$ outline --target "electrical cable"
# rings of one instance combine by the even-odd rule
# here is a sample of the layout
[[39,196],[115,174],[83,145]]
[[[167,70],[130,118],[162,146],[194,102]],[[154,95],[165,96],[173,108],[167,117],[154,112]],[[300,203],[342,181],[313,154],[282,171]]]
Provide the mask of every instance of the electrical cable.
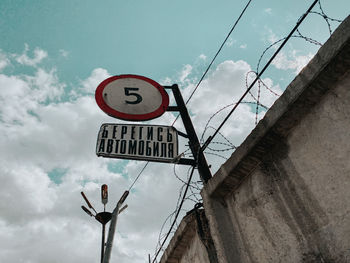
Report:
[[137,176],[129,188],[128,191],[132,190],[131,189],[139,178],[140,176],[148,165],[149,163],[149,162],[148,160]]
[[[197,84],[195,88],[192,92],[189,98],[187,99],[186,104],[187,105],[199,86],[211,67],[216,58],[221,51],[224,45],[236,26],[246,10],[250,4],[252,0],[249,0],[245,7],[238,18],[228,34],[217,52],[209,65],[202,76],[200,80]],[[322,44],[317,41],[312,39],[304,36],[300,33],[299,29],[295,29],[298,35],[292,35],[281,39],[270,45],[263,53],[259,60],[258,64],[257,69],[259,68],[260,61],[262,57],[269,48],[282,41],[285,40],[285,41],[281,46],[287,41],[289,37],[300,37],[313,44],[320,45]],[[330,34],[332,33],[328,20],[338,22],[342,22],[342,20],[331,18],[326,15],[321,5],[321,1],[318,0],[319,6],[321,12],[311,11],[306,12],[303,17],[298,21],[300,22],[305,18],[308,13],[315,14],[322,16],[326,21],[329,28]],[[248,89],[250,94],[250,90],[257,80],[262,82],[263,85],[272,92],[275,93],[267,87],[260,79],[260,77],[265,69],[269,63],[267,63],[264,68],[263,71],[258,74],[252,70],[257,76],[252,84]],[[130,187],[129,190],[131,189],[147,166],[149,162],[147,162],[138,175]],[[171,126],[173,126],[177,120],[180,115],[178,115]],[[267,108],[258,102],[257,107],[261,106]],[[235,105],[237,106],[242,102],[239,102]],[[220,125],[217,130],[222,129]],[[208,141],[204,144],[204,145],[208,145]],[[313,2],[311,10],[315,3]],[[217,134],[215,134],[210,137],[213,137]],[[236,109],[232,109],[232,112]],[[229,113],[230,116],[233,113]],[[275,58],[273,56],[271,59]],[[243,97],[246,95],[244,93]],[[204,146],[203,150],[206,148]],[[279,94],[274,94],[277,95]]]
[[[221,51],[227,40],[230,36],[233,31],[243,15],[250,4],[252,0],[249,0],[237,19],[223,42],[213,58],[202,76],[192,92],[187,100],[185,104],[187,105],[203,80],[206,75],[211,67],[216,58]],[[175,124],[178,119],[180,115],[178,114],[173,123],[172,126]]]
[[[300,37],[313,44],[322,45],[318,42],[310,38],[303,36],[297,28],[301,23],[306,16],[310,13],[317,13],[315,12],[311,12],[311,10],[318,1],[322,14],[318,13],[316,14],[322,15],[327,21],[326,21],[330,28],[329,24],[327,18],[329,19],[323,12],[320,1],[319,0],[314,2],[305,14],[301,18],[298,22],[297,25],[288,36],[271,45],[268,49],[272,46],[284,40],[285,40],[270,60],[265,66],[260,74],[253,71],[257,76],[256,78],[249,88],[247,83],[247,88],[249,93],[254,84],[258,81],[259,87],[258,97],[257,99],[251,94],[256,101],[256,114],[258,113],[259,107],[267,108],[259,102],[260,98],[260,88],[261,84],[268,90],[275,95],[280,96],[269,88],[267,86],[260,78],[261,74],[262,75],[274,58],[283,47],[290,37]],[[193,192],[190,185],[191,178],[187,184],[186,190],[189,189],[193,193],[187,197],[185,197],[186,193],[185,193],[180,206],[178,207],[179,200],[178,200],[176,209],[171,215],[173,216],[176,210],[177,213],[173,223],[163,242],[157,252],[153,261],[153,263],[156,259],[170,233],[172,233],[172,229],[176,223],[177,218],[178,214],[181,210],[181,207],[184,200],[190,200],[194,202],[194,200],[189,197],[194,196],[197,200],[196,193]],[[200,80],[186,102],[186,106],[199,86],[212,65],[217,56],[220,52],[224,44],[228,38],[231,33],[233,29],[228,35],[218,51]],[[216,129],[210,126],[210,127],[217,131],[212,137],[211,141],[217,133],[222,134],[218,131],[222,127],[223,123],[218,129]],[[236,107],[241,103],[252,103],[250,102],[245,102],[241,100],[235,105]],[[215,151],[225,151],[230,149],[215,150],[208,147],[208,149]],[[211,153],[206,153],[221,157],[226,159],[225,157],[220,155]],[[298,35],[292,35],[295,30],[295,28]],[[173,126],[177,120],[179,116],[178,115],[172,125]],[[204,145],[208,146],[210,142],[207,141]],[[212,119],[211,117],[206,126],[206,130],[211,119]],[[175,169],[175,165],[174,168],[175,176],[177,177]],[[202,141],[205,130],[201,138],[201,142]],[[334,19],[330,19],[332,21],[338,21]],[[259,68],[260,58],[257,69]],[[181,193],[184,187],[181,187]],[[159,246],[161,241],[158,241]],[[229,113],[230,116],[233,113]],[[206,148],[202,148],[203,151]],[[244,97],[247,93],[242,96]],[[216,112],[213,117],[217,114]],[[227,120],[225,118],[224,122]],[[179,177],[178,179],[182,181]],[[249,2],[247,5],[249,5],[250,1]]]
[[[316,0],[309,9],[304,15],[298,22],[296,26],[288,36],[283,40],[285,40],[269,61],[265,66],[262,71],[258,74],[256,78],[247,90],[247,91],[237,103],[219,127],[215,132],[213,136],[210,136],[206,142],[203,146],[202,150],[204,150],[209,144],[216,135],[235,109],[242,101],[245,96],[249,92],[256,82],[264,72],[269,65],[290,37],[296,37],[292,35],[296,29],[300,37],[304,38],[312,43],[320,44],[316,41],[312,42],[302,35],[297,28],[301,23],[307,15],[309,13],[317,13],[315,12],[311,12],[311,10],[318,1],[320,6],[321,14],[325,19],[334,20],[326,17],[321,7],[319,0]],[[252,0],[249,0],[245,7],[238,18],[218,50],[207,68],[199,81],[190,95],[185,104],[187,105],[191,99],[206,75],[220,52],[233,31],[243,15],[250,4]],[[177,208],[177,213],[173,223],[166,237],[156,255],[154,260],[155,260],[165,242],[169,235],[176,221],[178,215],[180,211],[186,195],[188,189],[190,185],[191,179],[194,169],[193,167],[190,178],[185,191],[184,196],[178,209]],[[143,167],[134,181],[131,185],[129,191],[134,185],[147,166],[149,162],[147,162],[144,167]],[[258,108],[260,106],[264,107],[264,105],[261,105],[258,100],[256,107]],[[173,126],[177,120],[180,115],[178,115],[174,121],[171,126]],[[327,24],[329,25],[328,20],[326,20]],[[226,158],[222,156],[216,155],[223,158]],[[207,154],[213,154],[212,152]],[[263,83],[264,87],[266,85]]]
[[186,185],[186,188],[184,193],[180,204],[178,207],[175,217],[171,226],[162,243],[160,247],[155,254],[154,258],[152,262],[153,263],[154,263],[157,258],[157,257],[165,243],[171,232],[176,222],[178,216],[181,210],[183,204],[186,197],[187,192],[191,181],[192,179],[193,173],[195,168],[193,165],[188,181]]
[[222,127],[226,122],[228,119],[236,109],[241,102],[244,98],[250,91],[255,84],[260,78],[261,76],[265,71],[271,63],[290,38],[298,28],[299,26],[310,12],[315,5],[319,0],[315,0],[311,5],[303,16],[302,16],[286,38],[263,68],[261,72],[258,73],[256,78],[255,79],[250,85],[249,87],[234,106],[216,130],[213,135],[209,137],[202,147],[200,151],[204,151],[205,149],[210,143],[217,134]]

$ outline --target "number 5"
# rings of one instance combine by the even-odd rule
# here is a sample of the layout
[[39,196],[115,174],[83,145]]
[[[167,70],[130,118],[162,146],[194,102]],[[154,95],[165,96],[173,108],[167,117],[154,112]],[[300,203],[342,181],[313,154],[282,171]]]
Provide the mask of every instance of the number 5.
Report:
[[124,89],[126,97],[127,96],[134,96],[135,98],[135,100],[131,101],[126,100],[124,101],[128,104],[138,104],[138,103],[142,102],[142,96],[140,94],[133,92],[129,92],[132,91],[138,91],[139,89],[140,88],[125,87]]

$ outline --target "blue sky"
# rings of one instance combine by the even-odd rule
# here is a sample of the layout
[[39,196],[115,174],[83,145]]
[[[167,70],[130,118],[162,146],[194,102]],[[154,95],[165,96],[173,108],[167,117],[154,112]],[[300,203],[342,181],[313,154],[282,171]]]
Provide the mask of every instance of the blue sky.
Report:
[[[213,1],[119,1],[107,0],[102,2],[93,0],[79,1],[54,1],[2,0],[0,4],[0,23],[1,49],[7,52],[21,52],[26,42],[31,48],[39,47],[50,53],[50,62],[56,66],[61,79],[74,82],[77,78],[86,78],[95,67],[103,67],[113,74],[134,73],[148,76],[159,80],[165,76],[174,75],[182,65],[192,63],[201,53],[211,58],[214,54],[247,1],[222,1],[218,3]],[[242,59],[254,65],[267,43],[263,41],[267,28],[279,37],[285,36],[312,1],[299,1],[290,2],[280,1],[253,1],[232,37],[234,44],[224,49],[217,62],[227,59]],[[343,19],[347,14],[347,9],[339,6],[347,6],[347,0],[334,2],[322,1],[323,5],[329,16]],[[324,28],[325,24],[320,17],[313,20],[318,24],[307,23],[301,28],[316,38],[323,40],[328,33]],[[60,58],[62,50],[68,53],[67,59]],[[243,45],[247,45],[247,49],[238,48]],[[305,44],[294,43],[298,47]]]
[[[98,158],[95,154],[96,137],[101,123],[120,122],[104,114],[95,103],[94,92],[98,84],[108,76],[128,73],[146,76],[164,84],[178,83],[186,99],[189,95],[245,5],[247,1],[209,0],[174,1],[162,0],[99,1],[43,0],[0,0],[0,175],[0,257],[8,262],[96,262],[100,254],[100,229],[97,222],[87,217],[80,208],[83,203],[79,191],[84,191],[99,211],[102,207],[99,201],[99,187],[105,183],[109,185],[111,199],[106,209],[113,210],[114,202],[130,185],[143,166],[143,162]],[[219,109],[237,100],[244,91],[247,72],[255,69],[261,53],[273,42],[287,35],[312,2],[303,0],[288,1],[266,0],[253,0],[188,106],[199,137],[207,138],[220,123],[229,108],[210,118]],[[148,253],[153,254],[163,221],[174,211],[182,184],[174,175],[174,169],[182,180],[187,180],[187,168],[168,164],[150,163],[127,200],[129,207],[120,217],[116,241],[112,256],[123,262],[146,262]],[[315,54],[319,47],[299,38],[292,38],[262,77],[264,82],[275,94],[281,94],[290,82]],[[256,116],[255,104],[242,104],[221,132],[233,144],[238,146],[255,126],[255,122],[263,117],[266,111],[260,108]],[[323,18],[311,13],[300,27],[301,34],[323,43],[329,38],[328,26]],[[342,20],[349,14],[350,4],[348,0],[323,1],[322,8],[329,17]],[[232,153],[232,146],[229,151],[221,152],[208,150],[206,156],[214,172]],[[261,103],[270,107],[278,97],[267,89],[261,88]],[[150,123],[170,125],[175,117],[167,113]],[[219,135],[212,147],[220,151],[220,143],[228,144],[225,138]],[[276,48],[272,47],[261,60],[263,66]],[[185,209],[193,209],[194,201],[186,200]],[[331,21],[332,30],[340,24]],[[185,150],[185,141],[181,141],[180,149]],[[176,122],[176,128],[183,130],[180,122]],[[257,97],[257,86],[251,92]],[[247,96],[247,101],[254,103],[253,98]],[[321,12],[317,4],[313,11]],[[204,125],[210,120],[207,131]],[[167,220],[164,231],[170,226]]]

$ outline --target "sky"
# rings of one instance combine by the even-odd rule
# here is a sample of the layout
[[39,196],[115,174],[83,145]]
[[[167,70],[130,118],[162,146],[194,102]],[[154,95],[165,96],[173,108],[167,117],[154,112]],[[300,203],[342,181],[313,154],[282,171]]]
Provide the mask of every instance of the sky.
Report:
[[[202,1],[137,0],[124,1],[114,0],[60,0],[0,0],[0,241],[0,259],[4,262],[14,263],[97,262],[100,257],[101,225],[83,212],[80,206],[85,204],[79,192],[84,191],[97,210],[102,212],[103,206],[100,200],[100,188],[103,183],[109,185],[109,201],[106,211],[112,211],[123,192],[128,189],[146,162],[96,157],[95,150],[98,131],[102,123],[124,123],[107,115],[99,109],[95,101],[94,92],[99,83],[110,76],[124,74],[136,74],[148,77],[164,85],[179,84],[184,99],[188,98],[247,2],[240,0]],[[238,100],[254,77],[254,73],[246,74],[256,70],[259,59],[266,48],[287,35],[311,4],[310,0],[281,1],[273,0],[253,0],[187,106],[199,137],[204,141],[221,122],[234,102]],[[189,172],[188,166],[151,162],[146,168],[134,186],[126,201],[128,208],[119,216],[111,262],[148,262],[148,254],[154,255],[158,240],[168,229],[180,195]],[[260,91],[257,85],[238,108],[205,152],[213,175],[262,118],[267,110],[314,55],[320,46],[295,36],[290,40],[263,75]],[[321,16],[311,13],[299,28],[301,34],[322,44],[330,37],[328,25]],[[350,4],[347,0],[320,1],[326,16],[341,20],[348,16]],[[179,219],[200,200],[199,190],[202,186],[196,170],[193,183]],[[148,123],[162,125],[171,125],[175,118],[174,114],[168,112]],[[260,70],[278,46],[274,45],[262,56]],[[187,142],[180,138],[180,150],[188,158]],[[339,23],[330,20],[331,30],[335,30]],[[179,130],[184,131],[179,119],[174,126]],[[253,95],[263,106],[257,107]],[[312,11],[322,12],[317,4]],[[169,94],[171,103],[175,103],[173,97]]]

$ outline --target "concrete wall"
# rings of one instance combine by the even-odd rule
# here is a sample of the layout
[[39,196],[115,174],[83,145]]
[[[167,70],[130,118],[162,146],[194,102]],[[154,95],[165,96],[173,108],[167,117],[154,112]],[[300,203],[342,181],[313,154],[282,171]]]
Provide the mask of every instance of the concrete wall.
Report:
[[350,19],[347,18],[313,59],[295,79],[254,130],[208,183],[202,192],[206,214],[208,218],[211,232],[220,262],[350,262]]
[[253,172],[242,184],[237,191],[228,194],[225,198],[230,219],[239,235],[239,241],[243,249],[240,254],[243,262],[323,262],[350,262],[350,136],[350,91],[349,86],[350,76],[348,73],[345,79],[335,85],[334,92],[330,93],[316,107],[311,110],[286,139],[281,139],[273,148],[268,151],[259,165]]
[[213,240],[213,246],[205,245],[194,224],[189,224],[189,219],[185,217],[163,256],[162,262],[212,262],[229,263],[252,262],[350,262],[350,18],[348,17],[338,28],[310,62],[292,82],[243,143],[221,167],[205,186],[201,193],[210,232],[209,238]]
[[204,209],[194,210],[183,218],[179,226],[171,240],[161,259],[160,263],[205,263],[218,262],[217,259],[213,242],[210,236],[208,223],[203,210]]

